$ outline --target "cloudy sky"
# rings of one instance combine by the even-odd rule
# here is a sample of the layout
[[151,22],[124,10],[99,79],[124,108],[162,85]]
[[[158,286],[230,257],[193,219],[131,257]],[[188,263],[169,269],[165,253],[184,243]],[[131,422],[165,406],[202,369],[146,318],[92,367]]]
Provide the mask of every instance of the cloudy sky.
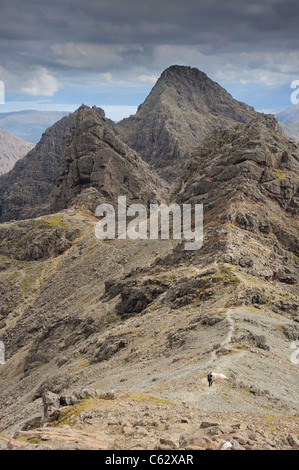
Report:
[[291,82],[299,79],[299,0],[261,0],[257,1],[229,0],[20,0],[0,0],[0,79],[4,82],[6,103],[0,105],[2,112],[23,109],[41,109],[72,110],[82,103],[102,106],[108,116],[117,119],[129,114],[143,101],[164,69],[173,64],[188,65],[197,67],[223,86],[236,98],[245,101],[259,109],[275,112],[290,106]]

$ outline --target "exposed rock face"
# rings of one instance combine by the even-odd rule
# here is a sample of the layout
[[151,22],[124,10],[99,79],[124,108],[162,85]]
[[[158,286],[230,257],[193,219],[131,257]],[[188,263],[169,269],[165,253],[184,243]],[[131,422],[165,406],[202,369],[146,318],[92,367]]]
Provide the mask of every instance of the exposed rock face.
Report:
[[183,166],[191,152],[210,131],[231,126],[238,122],[247,122],[257,114],[253,108],[232,98],[228,92],[202,72],[195,68],[180,66],[172,66],[164,71],[144,103],[140,105],[136,114],[117,123],[115,129],[121,139],[140,154],[144,160],[150,163],[162,176],[171,181],[181,175]]
[[196,150],[183,180],[176,188],[173,198],[180,203],[199,203],[204,205],[205,219],[206,246],[203,250],[230,263],[246,266],[252,274],[280,280],[285,283],[296,284],[298,280],[299,230],[299,178],[299,148],[295,141],[286,138],[275,117],[271,115],[261,115],[245,125],[240,124],[232,129],[216,131]]
[[56,212],[67,207],[74,202],[80,201],[86,205],[86,194],[92,195],[88,208],[94,211],[99,202],[116,202],[118,196],[126,195],[128,203],[140,202],[146,204],[160,200],[166,186],[160,179],[138,155],[117,138],[109,128],[105,119],[97,112],[87,106],[82,105],[78,110],[75,126],[62,159],[61,169],[54,195],[52,210]]
[[26,155],[34,146],[34,144],[30,143],[11,134],[3,130],[0,130],[0,175],[1,175],[10,171],[18,160]]
[[75,119],[75,112],[68,116],[64,117],[59,121],[45,131],[39,143],[24,157],[18,161],[13,169],[8,173],[0,177],[0,222],[16,219],[16,220],[37,217],[50,212],[51,195],[55,187],[62,154],[64,150],[64,137],[71,132]]

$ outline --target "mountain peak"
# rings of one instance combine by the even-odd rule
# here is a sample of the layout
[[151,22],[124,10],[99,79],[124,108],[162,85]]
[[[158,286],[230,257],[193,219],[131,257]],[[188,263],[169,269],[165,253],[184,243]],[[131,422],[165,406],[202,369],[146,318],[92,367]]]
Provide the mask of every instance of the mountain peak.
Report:
[[239,122],[246,123],[257,114],[253,108],[236,100],[223,88],[198,69],[186,66],[174,65],[164,71],[146,99],[139,107],[135,116],[131,116],[117,123],[115,129],[121,139],[140,154],[144,160],[148,162],[165,178],[170,181],[177,179],[182,173],[185,162],[191,154],[193,148],[197,146],[207,134],[216,129],[227,128]]
[[192,77],[203,80],[208,79],[209,81],[209,78],[205,73],[194,67],[181,65],[172,65],[163,71],[161,75],[160,79],[173,78],[175,79],[180,78],[188,78]]

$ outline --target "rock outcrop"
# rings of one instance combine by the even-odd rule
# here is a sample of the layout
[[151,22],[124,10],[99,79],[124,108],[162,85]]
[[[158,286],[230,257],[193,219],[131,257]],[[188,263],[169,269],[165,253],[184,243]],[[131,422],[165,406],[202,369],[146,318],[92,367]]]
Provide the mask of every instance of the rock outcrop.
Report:
[[253,108],[232,98],[230,94],[217,83],[212,80],[204,73],[195,68],[180,66],[172,66],[164,71],[144,103],[139,106],[136,114],[124,119],[115,125],[115,130],[121,139],[140,154],[144,160],[148,162],[165,178],[170,181],[177,179],[183,172],[183,167],[193,148],[197,146],[208,133],[215,129],[227,128],[238,122],[247,122],[257,114]]
[[56,212],[69,206],[75,202],[87,203],[86,194],[92,195],[88,204],[90,210],[94,211],[97,205],[101,203],[116,203],[118,196],[127,196],[127,203],[142,203],[146,205],[161,200],[165,194],[166,185],[135,152],[117,138],[106,122],[105,118],[92,108],[83,105],[77,110],[76,122],[72,133],[68,140],[61,164],[60,172],[53,198],[52,211]]

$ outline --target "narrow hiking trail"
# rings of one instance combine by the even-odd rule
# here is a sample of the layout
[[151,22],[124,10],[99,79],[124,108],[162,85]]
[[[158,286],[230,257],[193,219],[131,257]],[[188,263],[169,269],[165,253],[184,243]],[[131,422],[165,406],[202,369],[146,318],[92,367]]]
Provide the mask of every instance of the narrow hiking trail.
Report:
[[[226,320],[226,321],[229,327],[228,332],[225,338],[220,345],[222,348],[227,347],[230,345],[233,334],[235,327],[235,322],[233,318],[234,309],[229,309],[225,312]],[[217,354],[215,349],[211,353],[211,360],[214,362],[217,358]]]

